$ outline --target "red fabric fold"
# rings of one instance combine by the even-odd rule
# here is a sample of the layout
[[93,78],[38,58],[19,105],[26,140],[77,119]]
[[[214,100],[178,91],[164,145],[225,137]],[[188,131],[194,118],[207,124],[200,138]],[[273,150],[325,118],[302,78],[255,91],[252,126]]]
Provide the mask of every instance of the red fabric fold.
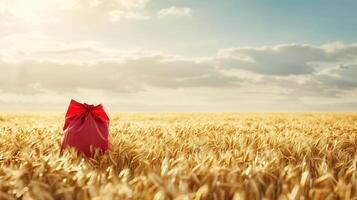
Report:
[[86,103],[82,104],[72,99],[69,106],[66,114],[64,127],[63,130],[64,137],[61,146],[61,152],[67,147],[73,147],[80,153],[82,153],[89,157],[93,156],[93,150],[97,148],[104,152],[110,149],[109,138],[109,119],[101,104],[96,106],[87,104]]

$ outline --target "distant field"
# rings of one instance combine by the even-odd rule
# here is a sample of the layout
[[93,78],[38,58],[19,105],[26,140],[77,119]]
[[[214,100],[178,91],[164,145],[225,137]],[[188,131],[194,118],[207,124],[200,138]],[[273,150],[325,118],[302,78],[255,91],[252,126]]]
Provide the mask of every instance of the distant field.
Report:
[[63,156],[59,156],[59,146],[61,142],[64,114],[41,114],[0,114],[0,199],[167,199],[357,199],[357,113],[299,113],[265,114],[233,113],[195,113],[117,114],[111,115],[110,135],[113,148],[111,152],[103,156],[90,159],[78,157],[71,148]]

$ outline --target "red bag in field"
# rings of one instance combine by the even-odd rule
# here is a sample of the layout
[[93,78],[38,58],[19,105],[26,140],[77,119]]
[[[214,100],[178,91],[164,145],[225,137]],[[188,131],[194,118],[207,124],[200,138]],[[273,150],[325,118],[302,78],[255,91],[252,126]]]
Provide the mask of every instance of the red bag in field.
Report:
[[69,107],[66,114],[64,128],[64,137],[61,146],[61,153],[66,146],[73,147],[80,153],[83,153],[87,156],[92,156],[94,152],[92,150],[98,148],[103,152],[111,148],[108,139],[109,135],[109,119],[103,108],[104,107],[100,104],[96,106],[85,104],[87,103],[82,104],[73,100],[71,100]]

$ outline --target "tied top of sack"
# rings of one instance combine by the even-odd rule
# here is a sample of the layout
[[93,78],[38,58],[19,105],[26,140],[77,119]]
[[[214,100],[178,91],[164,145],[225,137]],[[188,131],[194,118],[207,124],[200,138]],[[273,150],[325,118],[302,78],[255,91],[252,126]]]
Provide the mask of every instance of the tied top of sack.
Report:
[[72,147],[76,149],[78,153],[82,153],[88,156],[92,156],[95,149],[99,149],[102,153],[110,149],[109,138],[109,118],[103,108],[102,104],[96,105],[84,103],[80,103],[72,99],[66,114],[65,122],[63,130],[64,136],[63,141],[61,147],[61,153],[65,147]]

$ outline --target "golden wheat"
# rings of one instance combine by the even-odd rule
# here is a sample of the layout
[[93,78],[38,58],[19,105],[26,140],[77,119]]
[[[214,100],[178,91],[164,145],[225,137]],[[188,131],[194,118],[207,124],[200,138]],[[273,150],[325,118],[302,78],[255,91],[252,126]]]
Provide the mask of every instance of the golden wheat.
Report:
[[78,156],[73,149],[68,149],[63,156],[59,156],[59,147],[62,136],[63,116],[56,114],[10,114],[0,114],[0,199],[141,199],[357,199],[357,114],[351,113],[282,113],[278,114],[220,113],[195,113],[119,114],[111,115],[110,137],[113,148],[111,152],[101,156],[97,155],[90,159]]

